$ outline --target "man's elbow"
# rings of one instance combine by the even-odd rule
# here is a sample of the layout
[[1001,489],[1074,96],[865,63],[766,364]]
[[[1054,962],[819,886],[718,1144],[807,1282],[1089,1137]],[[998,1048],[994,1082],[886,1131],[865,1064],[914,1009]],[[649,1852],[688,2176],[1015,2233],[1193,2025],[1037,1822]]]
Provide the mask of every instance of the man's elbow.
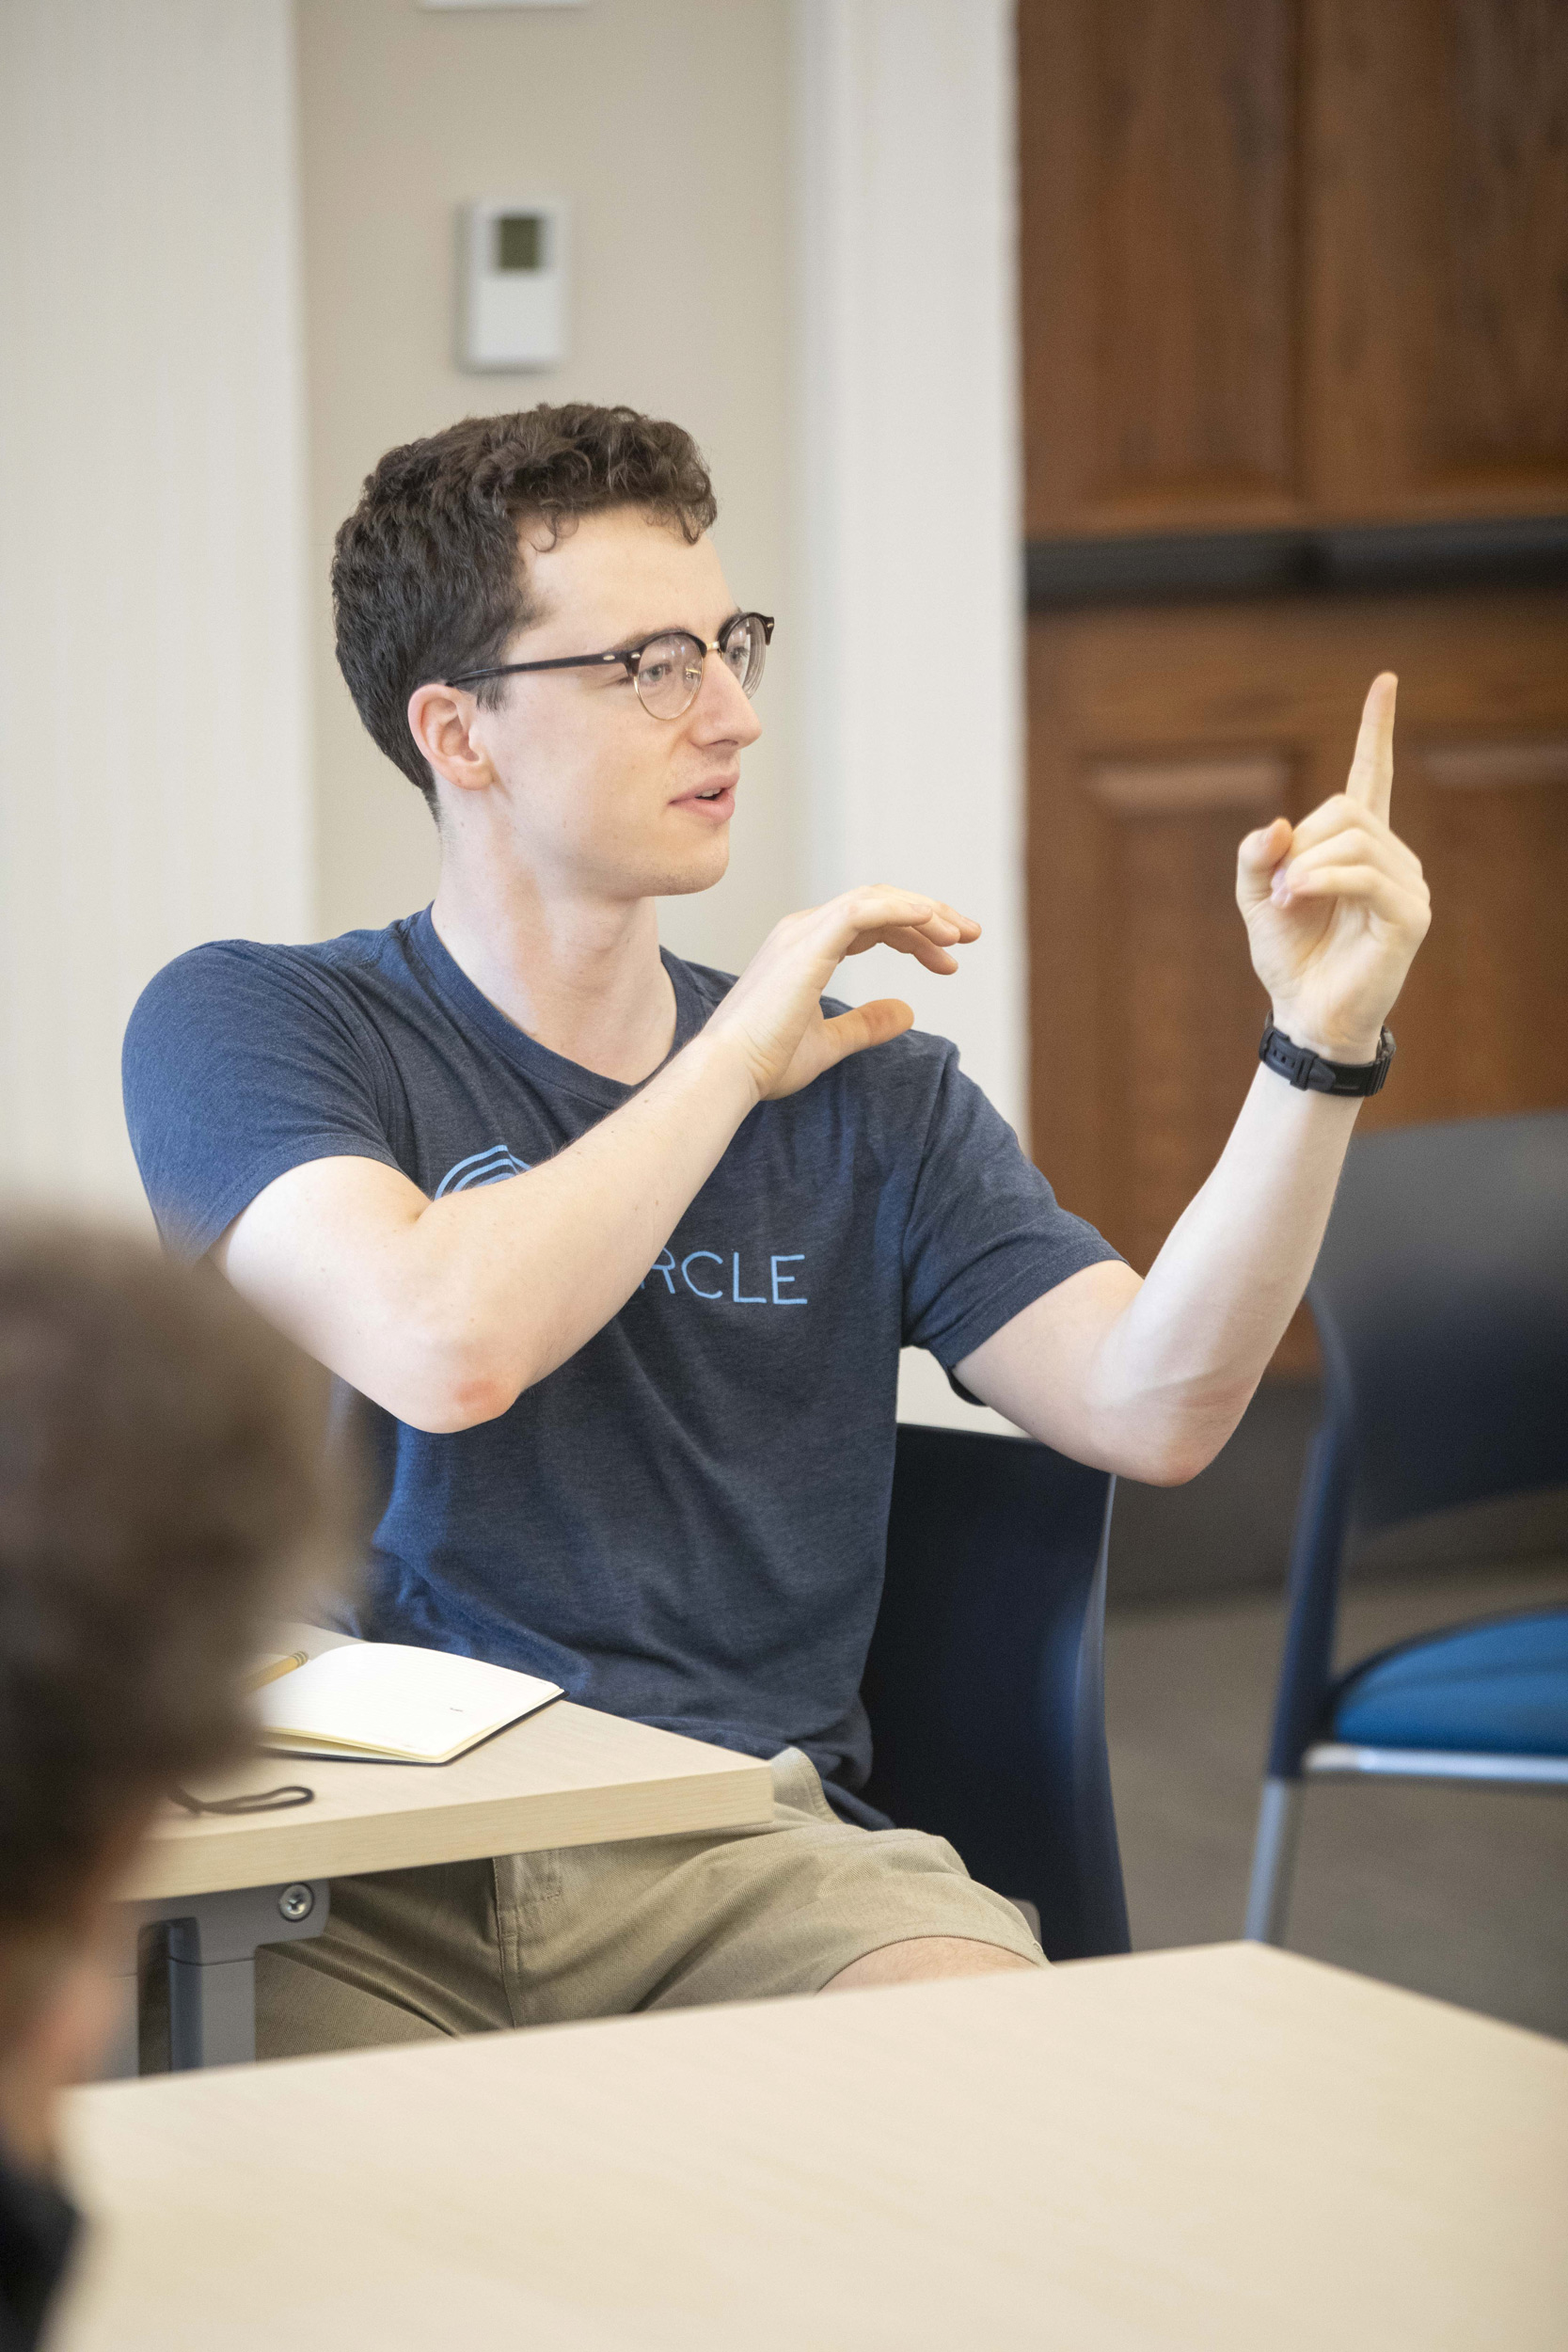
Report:
[[1171,1487],[1187,1484],[1212,1465],[1233,1433],[1247,1400],[1243,1399],[1235,1408],[1144,1431],[1128,1450],[1129,1458],[1117,1464],[1119,1473],[1148,1486]]
[[426,1385],[392,1407],[399,1421],[426,1435],[454,1435],[500,1418],[515,1400],[516,1392],[483,1380],[471,1380],[435,1390]]
[[1151,1449],[1135,1462],[1129,1462],[1122,1474],[1150,1486],[1172,1487],[1186,1485],[1210,1465],[1219,1450],[1219,1443],[1196,1445],[1189,1441],[1173,1441]]
[[405,1377],[387,1380],[378,1400],[403,1422],[428,1435],[451,1435],[473,1428],[504,1416],[536,1375],[501,1359],[497,1350],[464,1342],[432,1345],[428,1340],[406,1368]]

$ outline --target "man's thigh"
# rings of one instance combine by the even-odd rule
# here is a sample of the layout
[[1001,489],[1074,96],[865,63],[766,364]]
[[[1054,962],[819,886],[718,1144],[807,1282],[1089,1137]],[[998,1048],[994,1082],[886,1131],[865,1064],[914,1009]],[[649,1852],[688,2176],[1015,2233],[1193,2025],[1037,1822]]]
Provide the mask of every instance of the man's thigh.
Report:
[[866,1954],[917,1938],[960,1938],[1043,1965],[1040,1949],[1014,1905],[972,1881],[946,1841],[911,1831],[866,1832],[837,1820],[806,1757],[791,1750],[773,1759],[773,1820],[756,1829],[574,1848],[344,1883],[334,1888],[332,1923],[322,1940],[277,1947],[263,1988],[259,1963],[259,2047],[268,2055],[719,2002],[816,1992]]
[[261,2058],[280,2058],[481,2032],[512,2026],[497,1940],[494,1864],[481,1860],[334,1881],[328,1926],[321,1937],[259,1950],[256,1962],[257,2046]]
[[772,1760],[775,1798],[773,1820],[757,1830],[507,1858],[497,1865],[498,1914],[506,1976],[522,2023],[817,1992],[853,1962],[881,1947],[922,1937],[953,1937],[997,1947],[1043,1965],[1040,1950],[1013,1904],[973,1882],[947,1842],[912,1831],[868,1832],[841,1822],[831,1811],[815,1771],[803,1755],[789,1750]]

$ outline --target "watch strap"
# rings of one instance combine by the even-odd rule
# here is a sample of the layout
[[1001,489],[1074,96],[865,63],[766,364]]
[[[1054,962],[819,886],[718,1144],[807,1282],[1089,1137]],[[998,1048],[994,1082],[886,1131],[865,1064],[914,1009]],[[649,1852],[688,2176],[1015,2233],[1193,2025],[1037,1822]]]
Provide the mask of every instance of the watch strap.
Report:
[[1377,1056],[1367,1063],[1338,1063],[1320,1056],[1311,1049],[1297,1044],[1272,1024],[1265,1028],[1259,1051],[1259,1061],[1297,1089],[1340,1096],[1368,1097],[1382,1090],[1396,1049],[1393,1035],[1386,1025],[1382,1029]]

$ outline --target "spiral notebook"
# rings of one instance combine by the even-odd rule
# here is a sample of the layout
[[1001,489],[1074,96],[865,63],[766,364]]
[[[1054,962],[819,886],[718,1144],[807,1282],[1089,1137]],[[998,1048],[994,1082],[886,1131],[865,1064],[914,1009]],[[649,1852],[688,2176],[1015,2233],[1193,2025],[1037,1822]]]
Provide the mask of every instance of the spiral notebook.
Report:
[[255,1694],[263,1747],[289,1756],[439,1764],[448,1762],[563,1694],[559,1685],[486,1662],[417,1646],[355,1642],[334,1646],[296,1665],[292,1659],[261,1661],[272,1671]]

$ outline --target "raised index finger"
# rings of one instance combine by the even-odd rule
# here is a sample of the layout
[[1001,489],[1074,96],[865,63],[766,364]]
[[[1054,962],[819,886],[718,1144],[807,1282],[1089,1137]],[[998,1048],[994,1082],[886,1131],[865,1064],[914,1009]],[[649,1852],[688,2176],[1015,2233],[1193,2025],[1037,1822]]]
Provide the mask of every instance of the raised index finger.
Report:
[[1394,674],[1384,672],[1375,678],[1366,698],[1355,749],[1346,787],[1347,795],[1386,821],[1389,812],[1393,769],[1392,742],[1398,681]]

